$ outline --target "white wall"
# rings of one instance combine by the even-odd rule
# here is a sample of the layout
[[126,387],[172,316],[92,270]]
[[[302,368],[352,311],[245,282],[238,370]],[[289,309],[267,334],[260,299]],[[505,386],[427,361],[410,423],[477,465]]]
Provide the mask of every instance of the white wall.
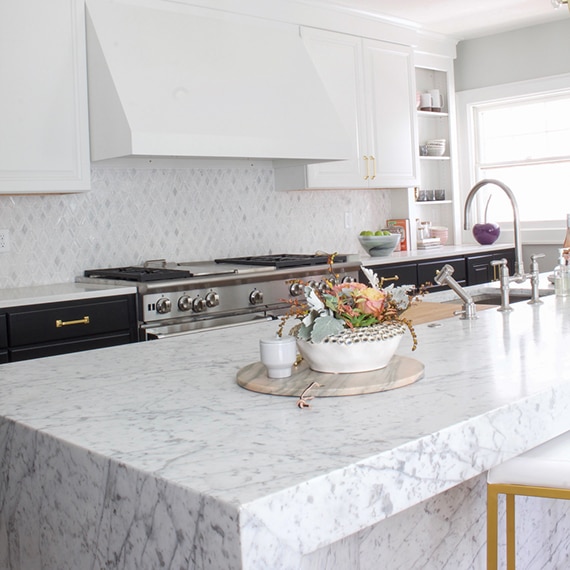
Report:
[[[133,264],[149,259],[164,258],[174,261],[210,259],[235,255],[253,255],[271,253],[311,253],[317,250],[359,253],[358,232],[365,228],[376,229],[384,225],[390,211],[390,195],[380,190],[276,192],[274,188],[273,168],[267,167],[237,167],[181,169],[169,168],[92,168],[92,191],[84,194],[33,196],[0,196],[0,228],[10,230],[11,250],[0,254],[0,288],[71,281],[85,269]],[[344,229],[344,212],[352,212],[353,228]]]

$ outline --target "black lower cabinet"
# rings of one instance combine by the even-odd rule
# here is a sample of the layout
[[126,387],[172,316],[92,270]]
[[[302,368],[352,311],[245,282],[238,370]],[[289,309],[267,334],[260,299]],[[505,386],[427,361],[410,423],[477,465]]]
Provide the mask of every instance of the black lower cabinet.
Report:
[[7,339],[7,361],[19,361],[134,342],[138,340],[135,294],[120,296],[26,306],[6,309],[5,320]]
[[[429,260],[403,263],[390,263],[374,266],[369,266],[380,278],[391,279],[398,275],[398,280],[394,282],[398,285],[415,284],[418,288],[423,286],[429,291],[445,290],[448,286],[440,286],[436,284],[435,279],[436,274],[444,265],[448,264],[452,266],[454,270],[452,277],[462,286],[482,284],[497,280],[499,276],[498,271],[494,271],[490,261],[507,258],[509,269],[512,276],[514,269],[514,248],[507,249],[473,255],[458,255],[451,257],[434,258]],[[361,271],[360,281],[366,284],[366,279]],[[391,281],[386,281],[385,286],[389,285]]]
[[476,255],[467,257],[467,278],[470,285],[481,284],[487,283],[494,280],[498,280],[499,276],[499,268],[491,265],[491,262],[502,259],[507,259],[510,274],[514,274],[514,266],[515,258],[514,249],[509,249],[498,251],[491,254]]
[[64,343],[58,342],[52,343],[48,342],[28,347],[19,347],[10,349],[11,361],[19,361],[39,358],[56,355],[95,349],[129,343],[133,341],[128,333],[119,333],[100,336],[95,338],[91,338],[76,340],[69,340]]
[[[407,263],[405,264],[397,264],[385,266],[370,267],[378,277],[380,279],[384,278],[384,286],[387,286],[393,283],[397,286],[406,285],[417,285],[417,263]],[[367,279],[361,271],[360,280],[363,283],[367,283]]]
[[427,289],[432,291],[442,290],[448,286],[438,286],[434,278],[444,265],[451,265],[454,270],[452,277],[462,286],[467,285],[466,270],[466,261],[464,257],[457,257],[453,258],[445,258],[434,261],[418,263],[418,280],[420,285],[425,285],[429,283]]
[[5,314],[0,314],[0,363],[4,363],[8,362],[8,352],[7,348],[8,344],[7,325],[7,320]]

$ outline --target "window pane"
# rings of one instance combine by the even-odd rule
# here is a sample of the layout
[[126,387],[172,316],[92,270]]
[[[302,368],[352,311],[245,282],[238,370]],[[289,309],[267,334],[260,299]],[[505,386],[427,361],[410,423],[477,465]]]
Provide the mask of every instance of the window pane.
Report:
[[[521,221],[541,221],[560,220],[565,218],[566,213],[570,213],[570,162],[553,163],[526,165],[487,169],[482,169],[482,177],[498,179],[506,184],[514,193],[518,204]],[[507,197],[499,188],[489,185],[488,189],[492,189],[492,198],[489,204],[487,220],[499,223],[513,221],[512,207]]]
[[507,103],[484,105],[477,108],[476,116],[478,135],[478,161],[480,165],[485,165],[517,161],[527,161],[547,158],[570,157],[570,95],[542,98],[534,98],[527,101],[515,101]]

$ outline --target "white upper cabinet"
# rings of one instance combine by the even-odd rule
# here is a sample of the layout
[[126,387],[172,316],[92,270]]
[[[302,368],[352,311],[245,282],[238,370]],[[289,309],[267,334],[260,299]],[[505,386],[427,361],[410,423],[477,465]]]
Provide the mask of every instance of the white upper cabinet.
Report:
[[90,177],[84,25],[84,3],[80,0],[2,0],[0,6],[0,194],[32,193],[58,193],[83,191],[90,189]]
[[415,82],[412,50],[408,47],[329,31],[304,28],[301,35],[322,81],[342,121],[352,149],[352,159],[302,166],[276,167],[275,174],[277,189],[327,188],[377,188],[414,186],[417,182],[417,138],[415,128]]
[[364,46],[365,78],[365,92],[367,97],[368,155],[373,157],[370,168],[373,177],[370,186],[391,187],[404,187],[413,186],[418,181],[416,156],[417,140],[415,128],[415,84],[412,48],[365,39]]

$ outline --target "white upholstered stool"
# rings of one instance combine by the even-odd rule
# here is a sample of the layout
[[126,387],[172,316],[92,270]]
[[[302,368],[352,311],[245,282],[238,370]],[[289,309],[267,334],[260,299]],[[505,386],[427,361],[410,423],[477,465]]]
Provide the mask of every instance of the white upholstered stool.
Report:
[[487,487],[487,570],[496,570],[498,562],[498,494],[506,494],[507,558],[507,570],[515,570],[515,496],[519,495],[561,499],[570,499],[570,431],[550,441],[493,468],[488,472]]

